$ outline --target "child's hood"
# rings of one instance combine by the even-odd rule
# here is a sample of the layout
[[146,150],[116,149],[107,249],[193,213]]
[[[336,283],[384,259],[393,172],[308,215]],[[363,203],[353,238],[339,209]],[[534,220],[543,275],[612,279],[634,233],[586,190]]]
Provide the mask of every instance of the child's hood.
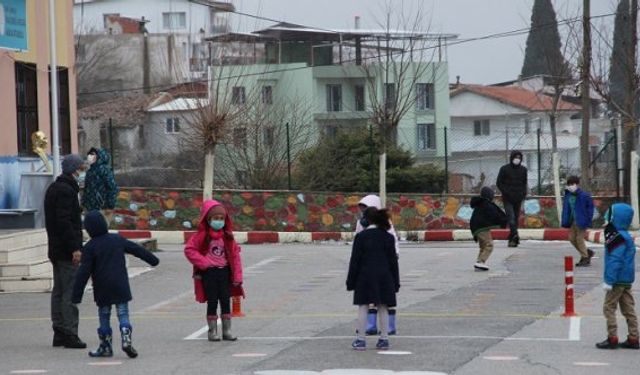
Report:
[[362,204],[367,206],[368,207],[374,207],[378,209],[381,209],[381,202],[380,198],[376,195],[367,195],[360,200],[359,204]]
[[627,230],[630,226],[633,219],[634,213],[633,208],[629,205],[625,203],[616,203],[609,208],[610,212],[608,215],[611,215],[609,221],[613,224],[616,229],[621,230]]
[[485,204],[485,202],[488,202],[488,200],[482,197],[478,196],[474,196],[473,198],[472,196],[470,203],[470,207],[473,209],[477,208]]
[[[199,222],[198,229],[203,230],[208,229],[207,216],[211,209],[217,206],[222,206],[222,204],[215,200],[208,200],[204,201],[201,209],[201,213]],[[226,233],[232,231],[232,223],[228,211],[225,216],[225,225],[224,229]]]
[[87,231],[92,238],[94,238],[108,233],[108,226],[106,221],[103,215],[98,211],[94,210],[87,213],[84,219],[84,226]]

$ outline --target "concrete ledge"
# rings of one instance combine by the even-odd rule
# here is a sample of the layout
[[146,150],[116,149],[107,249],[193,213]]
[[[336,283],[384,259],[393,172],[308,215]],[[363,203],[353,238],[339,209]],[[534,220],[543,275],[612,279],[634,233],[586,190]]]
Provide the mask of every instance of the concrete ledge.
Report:
[[[321,241],[353,241],[353,232],[285,232],[263,231],[250,231],[248,232],[234,232],[235,240],[241,244],[286,243],[309,243]],[[167,244],[185,244],[195,231],[142,231],[126,230],[124,231],[113,231],[127,238],[140,240],[151,239],[155,241],[155,247],[158,243]],[[442,229],[440,230],[414,231],[399,231],[398,233],[402,240],[406,240],[407,235],[417,236],[420,241],[467,241],[474,240],[469,229]],[[545,229],[519,229],[519,235],[522,240],[557,241],[564,241],[568,239],[569,231],[563,228],[547,228]],[[596,243],[604,243],[604,236],[601,230],[588,230],[585,234],[585,240]],[[506,240],[509,234],[509,230],[503,229],[491,230],[494,240]],[[640,246],[640,237],[635,241]]]

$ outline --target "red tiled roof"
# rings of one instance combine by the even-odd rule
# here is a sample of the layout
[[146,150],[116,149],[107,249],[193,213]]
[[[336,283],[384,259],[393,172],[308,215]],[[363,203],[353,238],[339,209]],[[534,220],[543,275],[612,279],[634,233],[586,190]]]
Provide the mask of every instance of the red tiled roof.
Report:
[[144,21],[127,17],[111,15],[107,17],[110,23],[116,23],[120,25],[122,29],[122,34],[137,34],[141,33],[141,28],[140,24]]
[[[548,111],[552,110],[553,99],[547,95],[515,86],[494,86],[472,85],[460,85],[451,91],[450,95],[453,97],[464,92],[471,92],[517,107],[530,111]],[[557,110],[562,111],[578,111],[582,107],[560,99]]]

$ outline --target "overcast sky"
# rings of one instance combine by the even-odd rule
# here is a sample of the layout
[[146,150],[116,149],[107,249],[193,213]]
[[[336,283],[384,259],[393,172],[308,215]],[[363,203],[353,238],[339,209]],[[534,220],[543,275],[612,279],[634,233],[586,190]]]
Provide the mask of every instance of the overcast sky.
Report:
[[[467,39],[516,30],[529,27],[533,0],[274,0],[234,0],[238,11],[284,21],[323,28],[334,28],[338,29],[353,28],[355,15],[361,16],[361,28],[374,28],[378,20],[383,19],[384,7],[387,1],[397,9],[415,9],[422,4],[422,12],[425,13],[424,24],[431,32],[449,33],[458,34],[460,39]],[[450,81],[454,82],[459,74],[463,83],[475,83],[488,84],[516,79],[521,70],[527,34],[505,38],[468,42],[449,48]],[[581,13],[582,0],[554,0],[558,20],[575,17]],[[614,13],[616,0],[595,0],[591,2],[591,16]],[[269,22],[260,22],[250,18],[234,15],[233,24],[243,30],[252,30],[269,25]],[[614,17],[606,17],[607,22],[612,23]]]

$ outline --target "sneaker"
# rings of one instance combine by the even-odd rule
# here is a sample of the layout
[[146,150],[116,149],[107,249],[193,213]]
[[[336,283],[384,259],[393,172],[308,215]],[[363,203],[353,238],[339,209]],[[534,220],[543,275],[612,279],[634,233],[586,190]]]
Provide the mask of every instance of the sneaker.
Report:
[[518,245],[519,244],[515,241],[511,240],[509,240],[508,245],[508,247],[513,248],[517,247]]
[[388,350],[389,348],[389,340],[387,339],[380,339],[377,341],[376,348],[379,350]]
[[619,347],[627,349],[640,349],[640,343],[638,339],[633,339],[628,337],[627,340],[619,344]]
[[594,258],[592,257],[596,254],[595,253],[593,250],[589,249],[587,249],[588,257],[589,259]]
[[352,348],[355,350],[366,350],[366,341],[361,339],[357,339],[352,342]]
[[63,347],[66,340],[66,337],[63,332],[59,330],[54,328],[54,334],[52,344],[53,347]]
[[599,343],[596,343],[596,347],[600,349],[616,349],[618,346],[618,338],[616,337],[608,337],[607,339]]
[[586,267],[590,266],[590,258],[582,258],[574,265],[577,267]]
[[474,268],[477,270],[482,271],[488,271],[489,269],[489,267],[483,262],[478,262],[474,264]]

